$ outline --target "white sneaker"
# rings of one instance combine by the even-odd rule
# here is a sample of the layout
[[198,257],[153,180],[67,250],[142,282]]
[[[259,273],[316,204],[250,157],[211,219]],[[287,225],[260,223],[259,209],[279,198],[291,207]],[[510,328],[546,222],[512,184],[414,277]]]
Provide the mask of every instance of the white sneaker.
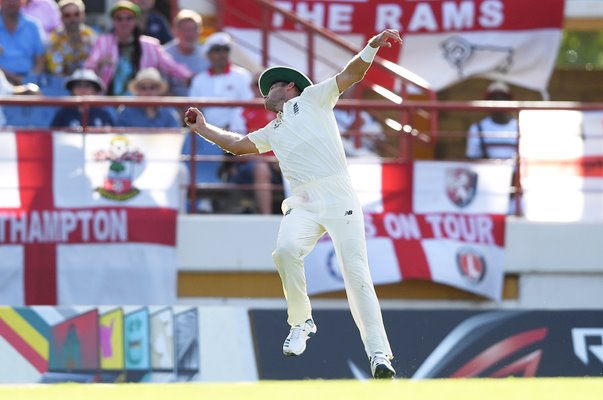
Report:
[[283,354],[286,356],[297,356],[302,354],[306,348],[306,341],[317,332],[317,327],[311,319],[308,319],[302,324],[292,326],[289,334],[285,340],[283,346]]
[[381,352],[377,352],[373,354],[370,360],[372,376],[376,379],[390,379],[395,377],[396,372],[393,367],[391,363],[390,358]]

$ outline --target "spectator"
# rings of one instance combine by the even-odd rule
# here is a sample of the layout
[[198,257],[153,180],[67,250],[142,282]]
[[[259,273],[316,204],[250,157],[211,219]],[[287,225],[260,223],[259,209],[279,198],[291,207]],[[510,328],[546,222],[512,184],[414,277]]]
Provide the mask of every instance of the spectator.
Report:
[[[199,42],[199,37],[202,30],[202,18],[197,12],[187,9],[182,9],[175,17],[173,23],[173,30],[175,35],[175,39],[164,45],[165,51],[169,54],[178,62],[185,65],[195,74],[197,74],[208,69],[209,63],[204,54],[203,47]],[[189,88],[187,84],[181,80],[174,78],[170,78],[170,90],[172,95],[179,96],[187,96]]]
[[22,0],[22,4],[21,9],[24,14],[36,20],[40,25],[43,31],[42,39],[45,43],[51,32],[57,29],[61,23],[61,17],[58,5],[55,0]]
[[[471,125],[469,129],[466,147],[466,156],[471,159],[503,159],[516,160],[518,144],[518,119],[508,112],[503,110],[493,110],[489,116]],[[485,99],[493,101],[508,101],[512,100],[512,96],[509,86],[503,82],[497,81],[490,84],[486,91]],[[515,214],[517,208],[514,188],[517,170],[514,169],[511,185],[511,192],[508,214]]]
[[[204,52],[210,64],[208,70],[196,74],[193,79],[189,91],[189,97],[200,97],[225,100],[251,100],[254,96],[250,88],[252,74],[242,67],[232,64],[230,60],[230,53],[232,41],[230,36],[222,31],[208,36],[204,46]],[[218,127],[236,132],[245,132],[246,128],[242,113],[242,107],[203,107],[203,112],[208,122]]]
[[140,8],[135,4],[126,0],[120,0],[114,4],[110,11],[110,15],[112,19],[114,28],[112,33],[99,36],[95,42],[90,55],[84,64],[85,68],[93,69],[101,78],[107,87],[107,95],[128,95],[127,84],[136,74],[141,69],[148,67],[156,67],[162,75],[172,76],[188,81],[192,75],[191,71],[185,66],[175,61],[161,46],[157,39],[142,35],[136,24],[136,20],[141,14]]
[[38,24],[33,20],[22,13],[21,8],[21,0],[0,0],[1,11],[0,30],[0,67],[9,81],[14,85],[19,85],[23,83],[23,78],[32,72],[38,74],[44,70],[44,46]]
[[[356,109],[345,109],[335,108],[334,113],[339,130],[342,135],[342,141],[345,153],[347,157],[379,157],[379,148],[383,142],[385,137],[381,126],[367,111]],[[339,97],[348,99],[353,97],[356,87],[352,87],[351,90],[345,92]],[[360,138],[356,137],[360,134]]]
[[[489,116],[478,122],[472,124],[469,129],[466,147],[466,157],[473,159],[514,159],[517,153],[518,135],[518,121],[512,114],[506,111],[493,110]],[[496,81],[490,84],[487,89],[485,99],[495,101],[501,100],[505,101],[513,100],[509,86],[503,82]]]
[[85,6],[82,0],[62,0],[58,3],[61,14],[62,25],[50,34],[48,46],[46,53],[46,61],[48,71],[53,74],[69,76],[77,69],[81,69],[84,62],[89,55],[97,35],[92,28],[84,24],[85,18]]
[[[4,73],[0,69],[0,96],[11,95],[34,94],[39,94],[39,88],[37,85],[30,83],[23,85],[19,85],[15,86],[9,82]],[[0,109],[0,127],[5,127],[7,122],[1,106]]]
[[165,16],[163,15],[155,9],[155,0],[132,0],[132,2],[139,6],[141,10],[141,16],[139,20],[139,25],[141,28],[144,35],[153,37],[159,40],[161,44],[165,44],[173,39],[173,35],[170,28],[169,23]]
[[[229,182],[240,184],[255,184],[256,188],[254,191],[255,203],[257,211],[261,214],[273,214],[274,194],[271,185],[282,185],[283,181],[281,172],[278,163],[269,161],[261,157],[256,157],[252,160],[226,164],[223,168],[230,167],[225,179]],[[274,119],[274,113],[265,109],[264,107],[247,107],[243,109],[243,115],[248,133],[264,127]],[[251,83],[251,89],[257,98],[262,98],[257,82],[259,77],[255,77]],[[262,154],[262,156],[275,156],[272,152]]]
[[[125,127],[168,128],[181,128],[182,124],[180,115],[174,107],[148,106],[143,107],[135,106],[122,106],[118,111],[117,125]],[[159,71],[156,68],[150,67],[139,71],[134,79],[129,83],[128,88],[131,93],[136,96],[153,97],[164,95],[168,89],[168,83],[161,78]]]
[[[102,80],[91,70],[79,69],[67,78],[65,82],[65,86],[72,96],[89,96],[102,94],[104,87]],[[51,127],[65,127],[77,129],[82,127],[83,107],[60,107],[51,123]],[[106,109],[97,107],[91,107],[88,112],[88,126],[102,127],[103,126],[113,126],[114,122],[112,116]]]

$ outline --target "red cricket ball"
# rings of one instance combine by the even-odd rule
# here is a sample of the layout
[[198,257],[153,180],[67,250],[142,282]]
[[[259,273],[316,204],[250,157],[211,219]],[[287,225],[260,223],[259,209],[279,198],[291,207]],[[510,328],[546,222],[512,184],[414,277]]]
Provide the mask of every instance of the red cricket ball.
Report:
[[194,110],[187,110],[185,114],[185,117],[189,123],[195,123],[197,115]]

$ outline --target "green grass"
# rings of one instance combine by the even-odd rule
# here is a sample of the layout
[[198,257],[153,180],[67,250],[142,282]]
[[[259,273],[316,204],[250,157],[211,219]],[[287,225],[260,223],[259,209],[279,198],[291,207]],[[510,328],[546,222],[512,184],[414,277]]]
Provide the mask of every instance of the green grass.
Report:
[[218,399],[223,400],[239,399],[250,400],[279,400],[292,398],[340,400],[405,399],[436,400],[518,400],[602,399],[603,394],[603,378],[506,378],[504,379],[450,379],[415,381],[399,380],[385,382],[379,381],[331,381],[323,380],[301,381],[267,381],[248,383],[197,383],[151,384],[106,384],[0,385],[0,399],[19,400],[23,399],[50,400],[151,400],[159,399],[196,400]]

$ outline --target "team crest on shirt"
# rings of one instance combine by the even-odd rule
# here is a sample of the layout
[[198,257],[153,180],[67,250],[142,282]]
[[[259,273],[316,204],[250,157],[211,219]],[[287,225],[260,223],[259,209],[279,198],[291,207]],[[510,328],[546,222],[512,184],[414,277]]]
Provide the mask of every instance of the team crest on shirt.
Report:
[[452,168],[446,169],[445,176],[445,187],[448,198],[452,201],[452,203],[461,208],[470,204],[476,196],[477,188],[478,175],[476,172],[463,168]]
[[144,155],[137,150],[130,149],[130,145],[128,137],[119,135],[111,139],[109,150],[100,150],[95,153],[94,157],[97,162],[108,162],[108,169],[105,175],[102,187],[98,187],[95,189],[101,196],[112,200],[123,201],[131,199],[140,193],[140,190],[133,186],[134,172],[135,164],[139,164],[143,161]]

